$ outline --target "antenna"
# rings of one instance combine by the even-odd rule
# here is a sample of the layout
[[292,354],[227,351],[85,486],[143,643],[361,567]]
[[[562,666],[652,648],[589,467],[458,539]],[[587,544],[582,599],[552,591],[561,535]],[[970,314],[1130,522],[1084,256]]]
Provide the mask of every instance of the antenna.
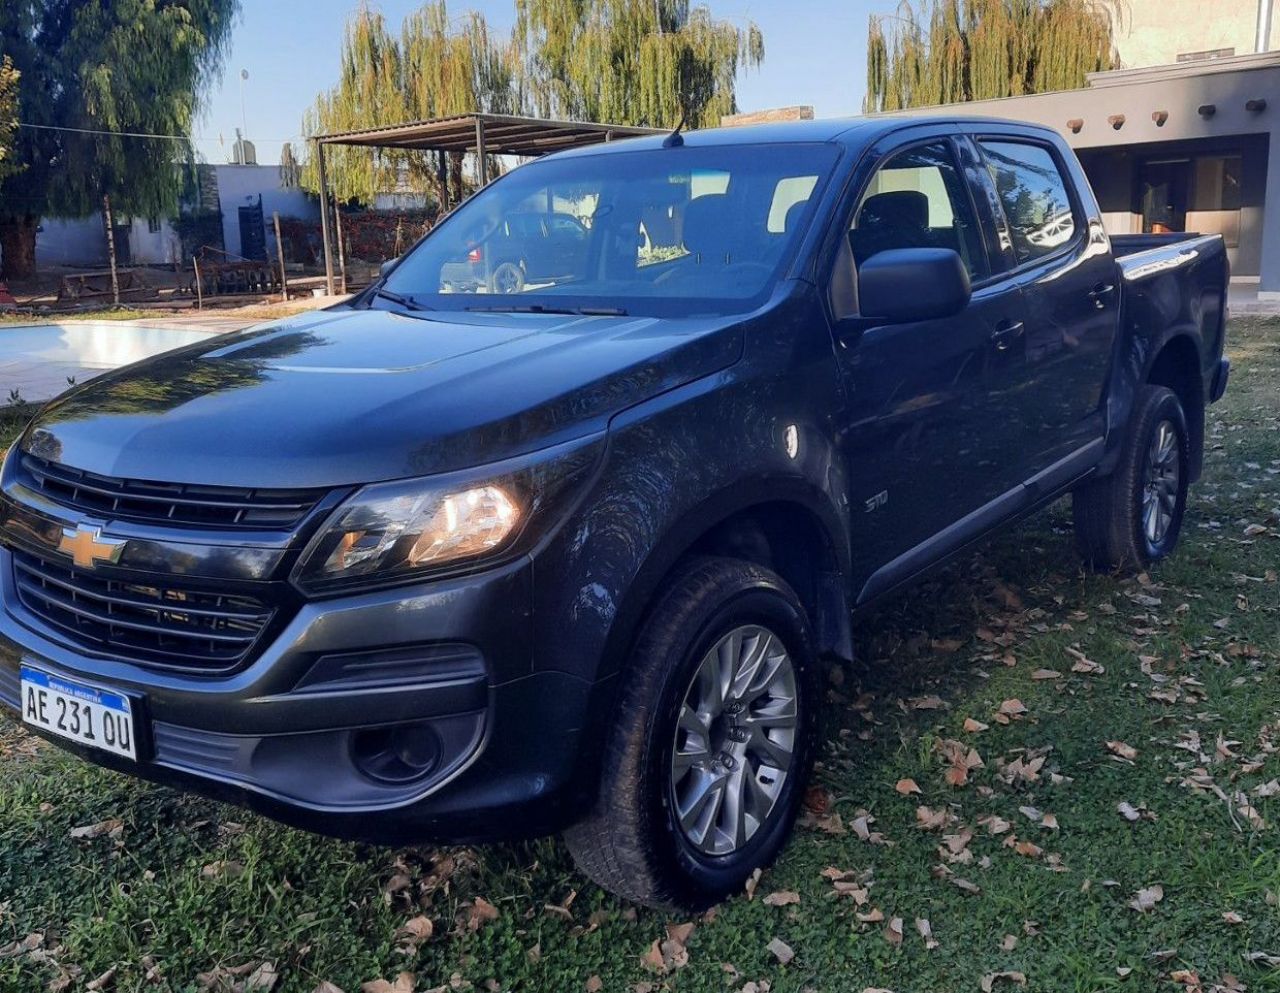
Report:
[[679,147],[683,145],[684,141],[681,133],[686,123],[686,114],[682,111],[681,117],[675,129],[663,140],[662,145],[663,148]]

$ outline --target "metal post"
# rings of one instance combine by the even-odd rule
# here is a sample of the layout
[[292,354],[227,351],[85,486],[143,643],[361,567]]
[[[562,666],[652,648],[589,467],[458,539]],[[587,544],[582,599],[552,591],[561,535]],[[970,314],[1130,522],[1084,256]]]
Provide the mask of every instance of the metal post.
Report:
[[477,115],[475,128],[476,138],[476,151],[478,162],[478,178],[480,187],[486,186],[488,180],[487,169],[484,119]]
[[334,279],[329,230],[329,219],[328,215],[329,195],[325,165],[324,146],[322,142],[316,141],[316,150],[320,190],[320,201],[323,249],[325,265],[326,285],[326,293],[330,296],[334,294]]
[[340,206],[335,203],[334,213],[340,277],[341,293],[345,294],[348,292],[347,285],[347,272],[345,262],[345,250]]
[[203,311],[201,276],[198,257],[193,255],[193,266],[197,299],[197,309]]
[[283,251],[280,224],[280,219],[278,211],[273,211],[273,221],[277,250],[278,261],[281,278],[281,284],[282,302],[288,302],[287,275]]

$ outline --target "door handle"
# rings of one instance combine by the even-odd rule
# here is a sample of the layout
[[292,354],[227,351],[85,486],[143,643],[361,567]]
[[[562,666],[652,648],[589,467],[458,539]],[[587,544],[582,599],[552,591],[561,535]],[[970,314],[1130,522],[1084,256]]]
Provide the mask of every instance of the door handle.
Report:
[[1100,283],[1095,285],[1088,295],[1093,302],[1096,309],[1105,309],[1106,303],[1106,298],[1110,296],[1115,290],[1114,284],[1104,284]]
[[990,339],[995,349],[1001,352],[1008,350],[1024,330],[1024,323],[1020,322],[1003,322],[992,332]]

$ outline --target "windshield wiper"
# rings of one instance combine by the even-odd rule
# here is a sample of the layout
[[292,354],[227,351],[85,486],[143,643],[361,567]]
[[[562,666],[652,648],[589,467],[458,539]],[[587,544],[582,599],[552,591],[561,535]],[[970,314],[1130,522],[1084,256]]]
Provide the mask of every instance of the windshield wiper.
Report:
[[384,288],[377,288],[372,295],[375,299],[380,297],[411,311],[430,311],[434,308],[418,303],[410,298]]
[[514,304],[506,305],[471,306],[466,308],[469,312],[517,313],[555,314],[581,316],[628,316],[625,309],[614,307],[563,307],[538,304]]

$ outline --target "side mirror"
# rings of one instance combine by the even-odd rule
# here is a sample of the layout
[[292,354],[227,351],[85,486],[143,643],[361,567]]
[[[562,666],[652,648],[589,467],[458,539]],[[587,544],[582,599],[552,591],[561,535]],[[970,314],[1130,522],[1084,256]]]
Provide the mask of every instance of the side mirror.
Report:
[[962,259],[955,250],[942,248],[908,248],[881,251],[867,259],[858,270],[858,310],[863,317],[903,323],[948,317],[961,311],[969,303],[972,293],[968,274]]

